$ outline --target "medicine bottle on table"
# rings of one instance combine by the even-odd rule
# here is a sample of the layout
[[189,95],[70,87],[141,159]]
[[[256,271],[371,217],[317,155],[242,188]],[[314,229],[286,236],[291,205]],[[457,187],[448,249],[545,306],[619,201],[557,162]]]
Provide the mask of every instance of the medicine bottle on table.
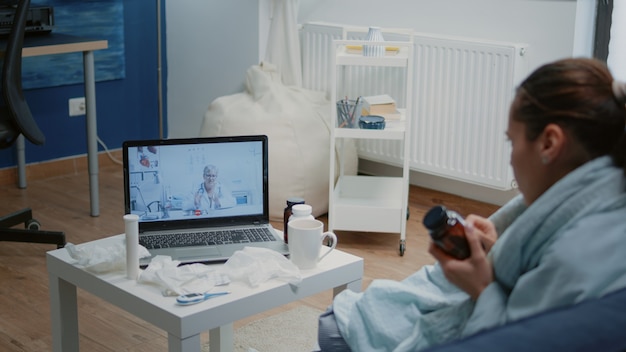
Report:
[[423,220],[423,224],[429,231],[430,236],[434,243],[444,251],[450,255],[458,259],[466,259],[471,255],[469,247],[465,234],[465,223],[463,217],[455,211],[449,210],[444,206],[440,205],[432,208],[428,211]]
[[284,239],[285,243],[288,243],[288,230],[287,226],[290,216],[291,218],[292,212],[292,207],[295,205],[302,204],[306,203],[304,199],[299,197],[291,197],[287,199],[286,204],[287,205],[284,210],[284,224],[283,229]]

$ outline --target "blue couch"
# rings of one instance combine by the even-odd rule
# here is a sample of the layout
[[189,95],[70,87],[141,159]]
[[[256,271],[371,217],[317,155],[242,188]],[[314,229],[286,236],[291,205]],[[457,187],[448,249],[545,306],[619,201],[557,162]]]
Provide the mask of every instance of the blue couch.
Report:
[[626,351],[626,289],[622,289],[599,299],[588,300],[577,305],[553,310],[520,320],[515,322],[442,345],[428,349],[429,352],[455,352],[464,351],[499,352],[504,351],[511,352],[522,351],[543,352],[566,351],[570,352],[581,351]]

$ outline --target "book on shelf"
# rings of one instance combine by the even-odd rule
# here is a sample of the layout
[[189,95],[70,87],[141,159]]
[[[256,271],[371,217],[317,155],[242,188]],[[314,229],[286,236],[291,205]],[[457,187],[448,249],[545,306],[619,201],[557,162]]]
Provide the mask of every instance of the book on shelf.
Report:
[[388,120],[398,120],[401,118],[401,114],[397,109],[395,101],[392,97],[387,94],[382,94],[384,95],[368,96],[362,97],[363,100],[362,115],[379,115],[384,117]]

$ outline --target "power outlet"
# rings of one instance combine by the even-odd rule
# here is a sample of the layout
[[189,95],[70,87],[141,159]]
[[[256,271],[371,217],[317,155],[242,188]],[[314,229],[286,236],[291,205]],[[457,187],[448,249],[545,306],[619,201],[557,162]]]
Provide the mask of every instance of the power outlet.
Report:
[[85,98],[83,97],[79,97],[77,98],[73,98],[69,99],[68,106],[69,104],[69,116],[81,116],[86,114]]

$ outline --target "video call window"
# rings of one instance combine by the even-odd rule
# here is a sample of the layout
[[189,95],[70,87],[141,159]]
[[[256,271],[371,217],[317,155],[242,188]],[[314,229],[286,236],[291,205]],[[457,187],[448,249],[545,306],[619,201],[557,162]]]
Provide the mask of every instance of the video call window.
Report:
[[140,215],[140,221],[160,221],[166,218],[176,219],[205,218],[239,215],[257,215],[263,213],[263,142],[253,141],[240,142],[149,146],[128,148],[130,212]]

